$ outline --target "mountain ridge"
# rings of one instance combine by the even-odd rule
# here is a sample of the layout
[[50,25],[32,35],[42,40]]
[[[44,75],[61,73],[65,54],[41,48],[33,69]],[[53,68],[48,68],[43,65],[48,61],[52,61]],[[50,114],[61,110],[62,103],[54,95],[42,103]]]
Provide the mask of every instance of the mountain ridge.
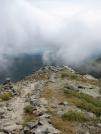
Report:
[[[96,133],[100,134],[101,126],[100,115],[101,117],[101,100],[100,87],[101,85],[99,80],[95,78],[90,75],[81,75],[76,72],[72,69],[67,66],[46,66],[35,71],[33,71],[30,75],[26,77],[22,80],[15,83],[11,84],[10,79],[6,79],[3,85],[0,86],[0,98],[1,96],[0,105],[0,118],[2,118],[1,122],[0,131],[1,133],[6,132],[6,133],[25,134],[33,133],[36,134],[48,133],[55,134],[53,133],[60,134],[80,134],[82,133],[87,134],[91,134]],[[9,99],[11,100],[4,101],[6,94],[6,99],[9,92],[13,94]]]

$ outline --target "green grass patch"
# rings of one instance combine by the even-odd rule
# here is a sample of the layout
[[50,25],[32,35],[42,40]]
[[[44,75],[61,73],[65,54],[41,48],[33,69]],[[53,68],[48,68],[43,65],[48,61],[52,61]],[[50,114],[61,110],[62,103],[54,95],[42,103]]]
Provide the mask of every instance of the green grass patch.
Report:
[[30,114],[33,113],[33,107],[30,105],[28,105],[24,107],[24,110],[26,114]]
[[72,75],[70,76],[72,79],[76,79],[78,77],[76,75]]
[[4,100],[5,101],[10,100],[13,95],[12,92],[8,92],[6,93],[0,94],[0,99]]
[[64,90],[64,94],[65,93],[67,97],[72,97],[73,96],[80,99],[85,100],[87,102],[92,104],[97,107],[101,107],[101,101],[93,98],[93,97],[90,96],[86,94],[80,93],[80,94],[75,91],[68,90]]
[[89,112],[91,112],[95,114],[96,116],[100,116],[101,114],[101,101],[99,100],[97,100],[90,96],[82,93],[80,94],[75,91],[68,90],[64,90],[64,92],[67,98],[72,98],[73,97],[78,98],[83,101],[80,102],[82,103],[76,103],[75,101],[76,106],[85,110]]
[[69,75],[65,73],[63,73],[62,75],[61,73],[61,78],[64,78],[62,79],[69,77]]
[[69,111],[67,112],[62,115],[62,118],[65,122],[65,120],[72,121],[81,121],[79,122],[86,121],[90,121],[92,119],[88,117],[82,113],[81,113],[74,111]]
[[25,127],[27,123],[36,118],[34,115],[26,115],[23,120],[22,127],[23,125],[23,129]]
[[91,112],[95,114],[96,116],[100,116],[101,114],[101,108],[99,107],[97,107],[91,104],[86,102],[82,102],[81,104],[77,105],[77,107],[84,109],[89,112]]

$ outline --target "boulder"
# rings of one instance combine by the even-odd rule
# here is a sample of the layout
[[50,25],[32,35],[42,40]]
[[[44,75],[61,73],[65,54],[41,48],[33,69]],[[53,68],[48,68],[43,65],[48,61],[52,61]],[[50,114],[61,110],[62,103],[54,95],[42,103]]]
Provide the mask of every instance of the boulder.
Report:
[[16,130],[17,129],[17,125],[15,123],[14,125],[8,126],[3,128],[3,131],[7,133],[11,133],[11,132]]

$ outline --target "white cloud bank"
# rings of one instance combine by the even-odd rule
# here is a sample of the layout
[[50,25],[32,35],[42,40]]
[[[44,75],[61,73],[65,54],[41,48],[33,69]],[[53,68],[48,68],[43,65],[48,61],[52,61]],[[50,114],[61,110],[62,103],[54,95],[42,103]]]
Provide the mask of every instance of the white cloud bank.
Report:
[[101,2],[97,0],[96,1],[96,2],[92,0],[91,2],[90,0],[83,2],[79,1],[59,0],[53,0],[55,1],[49,0],[50,1],[41,0],[37,1],[33,0],[0,0],[0,61],[3,66],[8,63],[4,60],[2,55],[5,53],[12,53],[16,54],[25,52],[29,51],[40,50],[45,50],[43,58],[44,62],[48,62],[49,63],[53,60],[57,62],[60,62],[68,64],[78,64],[82,62],[90,56],[91,56],[101,50],[101,14],[100,16],[101,10]]

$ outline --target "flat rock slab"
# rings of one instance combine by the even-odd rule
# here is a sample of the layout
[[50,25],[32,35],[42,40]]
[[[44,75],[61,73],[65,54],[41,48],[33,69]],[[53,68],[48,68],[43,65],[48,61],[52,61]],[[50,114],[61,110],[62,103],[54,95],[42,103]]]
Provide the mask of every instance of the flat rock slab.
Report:
[[8,126],[3,128],[3,131],[6,132],[11,132],[16,130],[17,129],[17,125],[15,123],[14,125]]

